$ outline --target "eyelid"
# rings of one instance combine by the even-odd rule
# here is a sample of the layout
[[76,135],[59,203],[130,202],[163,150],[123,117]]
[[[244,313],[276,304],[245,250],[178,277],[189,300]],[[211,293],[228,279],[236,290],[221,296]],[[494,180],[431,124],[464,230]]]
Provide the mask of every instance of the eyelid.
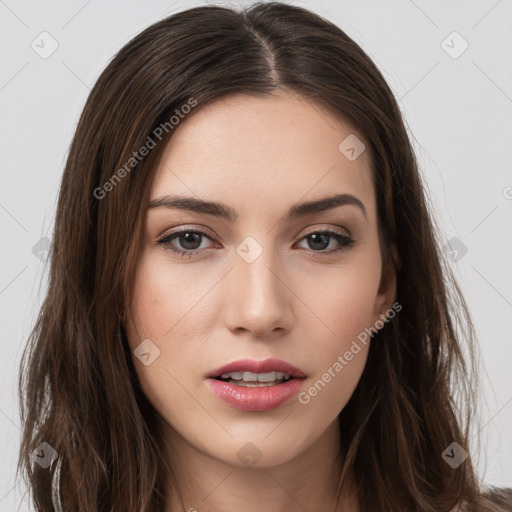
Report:
[[[299,240],[314,233],[327,231],[330,232],[334,232],[340,235],[348,238],[352,238],[352,236],[349,230],[345,228],[334,227],[330,226],[325,226],[321,227],[315,227],[301,236]],[[346,232],[341,231],[342,229]]]
[[[208,228],[202,225],[181,225],[161,235],[157,238],[157,242],[173,234],[178,233],[184,231],[195,232],[199,232],[204,234],[212,239],[216,239],[216,235]],[[345,228],[331,227],[325,225],[318,227],[316,226],[302,235],[298,241],[307,236],[314,233],[325,231],[332,231],[340,235],[350,238],[353,238],[349,230]],[[298,237],[300,232],[293,237],[295,238]],[[343,229],[347,232],[340,231],[340,229]]]
[[169,236],[176,233],[187,232],[198,232],[203,234],[207,236],[212,239],[216,239],[216,235],[210,230],[206,227],[202,225],[182,225],[172,228],[171,231],[167,231],[165,232],[157,238],[157,242],[168,237]]
[[[338,247],[329,251],[312,251],[312,254],[316,256],[327,255],[342,249],[352,246],[356,240],[352,236],[349,231],[344,228],[334,227],[329,227],[324,225],[323,227],[313,227],[307,232],[302,235],[294,244],[298,243],[312,234],[321,233],[327,233],[332,237],[338,236],[344,240],[344,244],[342,244]],[[181,225],[158,237],[155,243],[163,245],[171,245],[166,240],[176,234],[185,233],[198,233],[209,238],[212,242],[216,241],[216,236],[207,227],[200,225],[191,226]],[[192,257],[209,249],[191,249],[187,250],[174,248],[165,248],[176,253],[182,257],[185,256]],[[345,229],[346,233],[340,230]],[[294,238],[297,238],[297,234]]]

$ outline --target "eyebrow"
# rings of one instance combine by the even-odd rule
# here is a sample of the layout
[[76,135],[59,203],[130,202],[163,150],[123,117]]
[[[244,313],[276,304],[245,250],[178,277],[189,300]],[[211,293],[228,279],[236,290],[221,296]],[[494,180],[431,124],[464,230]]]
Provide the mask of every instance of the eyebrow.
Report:
[[[233,222],[237,220],[238,214],[234,209],[224,203],[212,202],[191,197],[171,195],[166,195],[151,200],[147,209],[159,208],[160,207],[173,208],[211,215]],[[338,194],[313,201],[295,204],[288,211],[285,218],[289,221],[308,215],[322,212],[342,206],[350,205],[359,208],[367,219],[367,213],[365,207],[361,200],[353,195],[344,193],[345,194]]]

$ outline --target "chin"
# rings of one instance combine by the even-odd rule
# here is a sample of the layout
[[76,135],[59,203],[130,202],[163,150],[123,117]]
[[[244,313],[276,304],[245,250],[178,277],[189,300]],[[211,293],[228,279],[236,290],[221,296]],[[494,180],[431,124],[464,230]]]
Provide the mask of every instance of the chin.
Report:
[[299,432],[286,429],[279,433],[271,433],[273,429],[282,429],[283,425],[276,427],[279,423],[273,423],[272,428],[264,427],[257,432],[252,428],[253,434],[236,437],[225,440],[221,444],[217,443],[213,446],[209,446],[208,452],[215,458],[229,465],[241,468],[268,468],[280,466],[292,460],[300,454],[305,448],[306,441],[305,434],[301,436]]

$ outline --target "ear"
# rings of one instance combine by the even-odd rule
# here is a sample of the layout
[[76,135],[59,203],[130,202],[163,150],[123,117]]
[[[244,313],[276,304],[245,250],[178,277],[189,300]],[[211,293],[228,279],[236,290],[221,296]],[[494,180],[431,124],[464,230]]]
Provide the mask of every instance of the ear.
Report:
[[398,252],[394,244],[389,247],[390,254],[392,255],[392,260],[388,259],[388,261],[384,262],[379,287],[375,301],[374,318],[374,323],[378,320],[385,321],[388,312],[392,307],[396,298],[396,268],[400,268],[401,264],[400,263]]

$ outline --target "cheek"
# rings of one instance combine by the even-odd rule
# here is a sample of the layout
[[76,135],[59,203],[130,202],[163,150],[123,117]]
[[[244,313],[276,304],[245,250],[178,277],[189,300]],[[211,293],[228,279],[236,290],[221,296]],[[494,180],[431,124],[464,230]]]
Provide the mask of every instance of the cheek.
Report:
[[207,301],[201,301],[209,289],[213,287],[221,275],[217,276],[215,272],[211,272],[207,275],[201,273],[201,279],[197,279],[198,273],[183,270],[179,265],[170,265],[165,255],[154,254],[141,259],[137,274],[131,306],[131,319],[138,329],[140,338],[149,337],[162,344],[167,340],[171,340],[178,337],[185,338],[190,334],[190,329],[196,324],[199,313],[204,314],[201,309]]
[[380,255],[369,251],[359,251],[344,264],[332,269],[322,276],[317,274],[308,279],[302,291],[303,296],[308,298],[308,303],[310,307],[323,322],[324,326],[322,330],[324,337],[319,340],[323,346],[323,353],[329,353],[331,357],[333,353],[347,350],[352,340],[357,339],[358,335],[371,327],[375,319],[375,310],[380,278]]
[[316,337],[315,348],[311,351],[310,358],[312,371],[302,392],[298,398],[300,403],[308,409],[308,414],[314,417],[323,417],[325,421],[332,421],[347,404],[359,381],[366,364],[371,338],[371,320],[373,310],[370,293],[359,290],[357,294],[338,296],[338,300],[333,300],[330,305],[330,314],[325,317],[330,329],[334,332],[322,330],[328,334],[323,337]]
[[[179,281],[179,275],[175,275],[167,269],[163,268],[158,262],[144,256],[140,261],[137,271],[130,308],[131,332],[134,336],[132,340],[140,342],[147,337],[159,346],[166,333],[171,335],[178,320],[182,309],[187,309],[187,305],[183,299],[183,295],[179,291],[182,285]],[[177,296],[181,297],[177,301]]]
[[320,280],[316,280],[316,288],[308,279],[308,288],[313,291],[308,293],[310,307],[322,321],[321,331],[323,335],[319,336],[318,325],[310,331],[310,338],[316,342],[310,358],[314,371],[299,401],[311,409],[312,414],[324,414],[328,410],[333,419],[345,406],[358,383],[366,363],[375,315],[375,301],[379,286],[381,261],[379,252],[366,251],[360,253],[345,266],[337,268]]
[[[204,318],[210,318],[201,307],[209,301],[201,301],[209,289],[213,287],[220,278],[211,274],[196,282],[190,281],[195,277],[189,272],[183,272],[177,264],[173,267],[154,254],[150,257],[143,255],[138,266],[132,298],[127,328],[127,333],[135,368],[142,387],[147,397],[159,411],[166,411],[165,416],[172,421],[176,410],[181,414],[189,408],[194,409],[194,404],[189,395],[179,383],[186,383],[187,391],[193,394],[200,389],[200,381],[190,382],[189,369],[197,359],[203,340],[202,332],[206,329]],[[136,356],[142,351],[136,347],[148,345],[151,355],[148,364]]]
[[[324,417],[318,428],[335,418],[348,401],[358,382],[365,365],[370,338],[364,331],[372,326],[375,299],[380,277],[380,256],[367,248],[334,267],[304,273],[291,284],[300,299],[295,303],[298,313],[293,330],[299,334],[296,340],[304,345],[296,348],[305,355],[300,359],[308,362],[310,378],[303,389],[301,405],[305,414]],[[147,257],[140,260],[131,307],[131,317],[127,329],[132,352],[142,340],[149,338],[161,352],[151,365],[146,366],[134,357],[134,364],[144,391],[157,410],[162,411],[170,424],[178,425],[191,414],[203,414],[189,394],[201,396],[202,391],[200,379],[191,379],[186,371],[202,352],[198,348],[209,348],[204,342],[215,325],[209,325],[219,316],[204,308],[215,308],[224,302],[221,298],[216,302],[214,288],[226,271],[219,268],[217,272],[184,272],[179,265],[172,266],[153,255],[152,259]],[[188,394],[179,382],[186,383]]]

